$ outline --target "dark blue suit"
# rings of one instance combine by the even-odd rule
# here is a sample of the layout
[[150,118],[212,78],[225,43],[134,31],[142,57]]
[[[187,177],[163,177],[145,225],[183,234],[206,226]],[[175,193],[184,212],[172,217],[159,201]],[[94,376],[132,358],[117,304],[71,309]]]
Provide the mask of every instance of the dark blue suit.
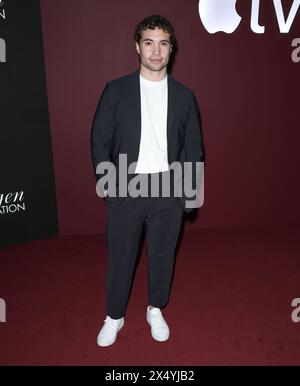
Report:
[[[147,231],[149,290],[149,304],[161,308],[168,302],[173,266],[175,249],[180,229],[183,210],[188,212],[192,210],[185,207],[185,197],[139,197],[135,198],[130,197],[107,197],[109,214],[106,234],[107,238],[109,258],[108,273],[108,289],[107,293],[108,315],[114,319],[118,319],[124,316],[129,294],[135,262],[137,257],[144,225]],[[131,74],[109,82],[105,87],[100,98],[94,118],[91,139],[94,170],[100,162],[111,161],[119,171],[119,154],[127,154],[128,165],[138,160],[141,134],[141,106],[139,69]],[[202,135],[200,114],[196,99],[192,91],[177,81],[168,73],[168,104],[167,127],[168,163],[188,161],[194,163],[204,161],[204,147]],[[193,186],[195,187],[196,177],[194,167],[193,176]],[[132,178],[137,174],[128,174],[128,182]],[[97,175],[98,180],[103,175]]]

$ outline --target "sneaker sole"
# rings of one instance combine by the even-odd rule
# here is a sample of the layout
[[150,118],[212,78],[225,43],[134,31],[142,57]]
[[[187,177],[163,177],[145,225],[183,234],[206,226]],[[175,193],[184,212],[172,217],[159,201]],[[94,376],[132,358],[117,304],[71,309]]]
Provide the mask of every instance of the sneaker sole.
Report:
[[123,320],[117,330],[117,334],[116,334],[115,338],[109,341],[102,342],[97,340],[97,342],[98,346],[103,347],[107,347],[113,344],[116,340],[118,332],[123,328],[124,324],[124,320]]

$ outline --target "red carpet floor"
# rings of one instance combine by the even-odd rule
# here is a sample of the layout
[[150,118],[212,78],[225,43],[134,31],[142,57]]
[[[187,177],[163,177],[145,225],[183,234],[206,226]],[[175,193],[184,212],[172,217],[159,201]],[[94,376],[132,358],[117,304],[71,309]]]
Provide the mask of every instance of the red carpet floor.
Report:
[[143,245],[124,325],[114,346],[100,349],[96,344],[96,337],[105,317],[105,289],[106,251],[104,235],[61,237],[3,248],[0,252],[0,298],[5,299],[7,308],[6,323],[0,323],[0,364],[33,365],[261,365],[300,365],[300,323],[294,323],[291,318],[291,300],[300,297],[300,227],[284,228],[250,228],[186,230],[182,235],[178,248],[175,273],[170,301],[164,312],[171,329],[171,336],[168,342],[158,343],[152,339],[145,317],[147,302],[146,241]]

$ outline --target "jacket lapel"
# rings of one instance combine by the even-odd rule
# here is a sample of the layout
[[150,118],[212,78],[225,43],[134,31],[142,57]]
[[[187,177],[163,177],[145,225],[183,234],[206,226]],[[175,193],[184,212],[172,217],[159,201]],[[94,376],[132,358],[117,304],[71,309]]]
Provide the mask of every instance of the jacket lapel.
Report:
[[173,126],[173,122],[175,114],[175,95],[174,84],[173,79],[171,74],[168,74],[168,105],[167,124],[167,142],[169,146],[171,134],[171,130]]
[[136,134],[134,137],[136,142],[132,145],[135,150],[134,160],[137,161],[138,159],[140,142],[141,138],[141,104],[140,85],[140,81],[139,77],[140,71],[139,69],[132,73],[132,83],[131,88],[132,86],[132,92],[129,91],[128,95],[131,99],[130,101],[130,105],[132,109],[133,115],[133,121],[135,126],[134,131]]

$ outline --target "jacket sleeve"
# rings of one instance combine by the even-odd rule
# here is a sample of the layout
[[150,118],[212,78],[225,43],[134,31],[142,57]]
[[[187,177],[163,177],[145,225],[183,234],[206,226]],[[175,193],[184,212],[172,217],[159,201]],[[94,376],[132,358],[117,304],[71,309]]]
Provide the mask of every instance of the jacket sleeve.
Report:
[[109,83],[107,83],[100,97],[94,117],[93,122],[91,133],[91,149],[94,172],[97,180],[103,176],[96,174],[96,170],[97,166],[100,162],[109,161],[111,162],[110,153],[111,142],[113,134],[114,128],[114,114],[111,101],[109,87]]
[[192,185],[194,190],[196,187],[196,162],[205,162],[205,152],[204,145],[200,112],[196,97],[192,91],[190,97],[189,109],[187,118],[186,122],[185,133],[185,142],[184,146],[185,154],[185,162],[192,162]]

